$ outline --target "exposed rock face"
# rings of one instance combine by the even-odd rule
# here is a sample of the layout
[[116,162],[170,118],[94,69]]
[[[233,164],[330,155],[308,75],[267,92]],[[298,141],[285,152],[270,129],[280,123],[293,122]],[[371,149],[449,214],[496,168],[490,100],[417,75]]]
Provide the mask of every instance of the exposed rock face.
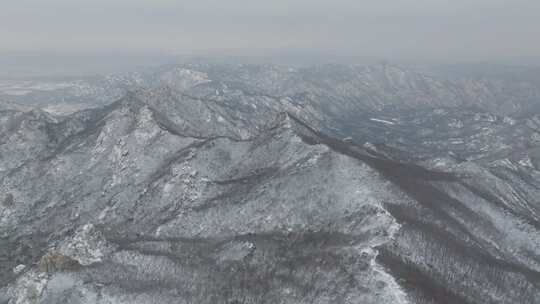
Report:
[[73,259],[62,254],[54,252],[50,252],[43,256],[39,262],[38,265],[39,270],[46,273],[52,273],[58,271],[64,271],[75,270],[80,267],[80,263]]
[[[204,65],[199,69],[166,69],[156,83],[167,82],[168,86],[137,90],[104,107],[58,116],[38,110],[22,112],[12,110],[0,112],[0,192],[10,196],[13,203],[0,206],[0,268],[0,301],[11,303],[535,303],[540,296],[540,176],[538,172],[538,147],[534,139],[540,125],[535,113],[522,117],[502,117],[484,108],[462,108],[468,100],[442,105],[424,99],[450,100],[431,79],[389,68],[374,71],[345,68],[296,70],[267,67],[220,68]],[[368,99],[352,99],[367,88],[379,87]],[[388,107],[399,99],[401,106]]]

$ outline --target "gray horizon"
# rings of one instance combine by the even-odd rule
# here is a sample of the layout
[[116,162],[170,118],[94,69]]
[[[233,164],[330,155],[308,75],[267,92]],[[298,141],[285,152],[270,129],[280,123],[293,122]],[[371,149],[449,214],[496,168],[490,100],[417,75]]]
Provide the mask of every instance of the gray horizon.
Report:
[[278,56],[280,52],[323,54],[335,57],[452,63],[467,61],[525,62],[538,60],[540,52],[540,40],[536,38],[540,22],[537,13],[540,9],[540,2],[531,0],[516,0],[510,3],[500,0],[477,0],[463,1],[429,0],[374,1],[368,0],[306,0],[265,2],[241,0],[219,1],[213,0],[183,1],[161,0],[108,0],[80,1],[58,0],[20,0],[4,3],[0,12],[0,36],[2,40],[0,52],[15,54],[22,51],[52,53],[125,52],[163,54],[216,54],[241,55],[250,54]]

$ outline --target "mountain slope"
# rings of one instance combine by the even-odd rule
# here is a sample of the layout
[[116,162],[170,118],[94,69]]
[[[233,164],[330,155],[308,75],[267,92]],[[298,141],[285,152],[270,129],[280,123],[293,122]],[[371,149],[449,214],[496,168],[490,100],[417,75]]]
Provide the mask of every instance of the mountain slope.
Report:
[[[301,139],[306,136],[317,137],[285,115],[281,115],[275,125],[253,139],[245,141],[220,136],[200,138],[171,133],[161,125],[148,106],[129,99],[124,101],[106,115],[103,124],[95,129],[96,121],[89,124],[93,129],[84,131],[85,136],[74,136],[45,160],[36,159],[2,177],[2,190],[13,195],[14,204],[2,210],[2,229],[4,233],[4,258],[10,263],[4,267],[15,267],[15,263],[46,265],[47,276],[33,269],[18,278],[14,286],[7,288],[7,294],[23,301],[27,295],[27,280],[48,286],[40,296],[45,303],[59,301],[59,296],[67,297],[65,301],[88,301],[99,292],[102,297],[123,298],[128,302],[148,303],[150,294],[158,302],[196,301],[212,303],[217,298],[244,301],[287,299],[293,302],[353,298],[375,303],[395,301],[402,296],[395,282],[374,264],[374,246],[387,241],[397,226],[381,206],[380,201],[394,200],[390,185],[381,180],[374,170],[334,151],[323,145],[308,145]],[[76,261],[76,272],[63,273],[63,268],[47,260],[53,253]],[[207,279],[211,272],[229,283],[224,290]],[[93,237],[100,237],[97,248],[85,248]],[[191,273],[196,277],[170,276],[178,271]],[[16,278],[7,271],[3,276],[4,284]],[[80,286],[82,277],[89,277],[93,283]],[[183,255],[193,251],[200,252],[187,261]],[[281,273],[273,282],[263,278]],[[164,291],[165,286],[179,286],[174,290]],[[290,262],[300,269],[291,273]],[[351,180],[349,185],[342,184],[341,180]],[[24,250],[24,246],[32,246],[32,250]],[[336,285],[329,290],[329,281]]]
[[[332,95],[333,89],[315,85],[336,103],[325,106],[297,97],[278,97],[250,91],[255,85],[285,92],[288,88],[257,81],[256,74],[279,83],[289,71],[264,69],[244,74],[243,69],[226,76],[238,84],[204,80],[215,76],[212,71],[186,76],[199,82],[171,80],[170,85],[135,91],[104,107],[58,116],[38,110],[0,112],[0,290],[0,303],[470,303],[534,303],[540,296],[540,176],[537,169],[536,115],[512,119],[471,108],[419,108],[416,115],[404,109],[385,112],[386,117],[356,101],[345,102]],[[435,126],[436,133],[424,132]]]

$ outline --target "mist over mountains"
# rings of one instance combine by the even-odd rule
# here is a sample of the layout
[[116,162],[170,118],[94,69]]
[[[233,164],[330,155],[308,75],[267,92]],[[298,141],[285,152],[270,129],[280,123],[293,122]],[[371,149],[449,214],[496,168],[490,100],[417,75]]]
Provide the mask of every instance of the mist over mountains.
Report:
[[0,303],[508,303],[537,303],[540,295],[540,69],[467,65],[415,69],[386,63],[366,66],[339,64],[299,66],[199,62],[143,68],[136,71],[84,77],[5,79],[0,84]]

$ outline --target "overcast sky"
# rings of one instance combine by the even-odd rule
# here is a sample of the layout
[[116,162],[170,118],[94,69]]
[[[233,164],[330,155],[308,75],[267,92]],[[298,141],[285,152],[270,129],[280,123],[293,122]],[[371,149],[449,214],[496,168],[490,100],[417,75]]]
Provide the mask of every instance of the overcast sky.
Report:
[[0,0],[0,51],[13,50],[26,50],[101,51],[105,50],[140,51],[162,51],[177,53],[212,51],[300,50],[332,51],[369,57],[428,59],[453,61],[468,60],[490,60],[535,57],[540,53],[540,0],[263,0],[78,0]]

